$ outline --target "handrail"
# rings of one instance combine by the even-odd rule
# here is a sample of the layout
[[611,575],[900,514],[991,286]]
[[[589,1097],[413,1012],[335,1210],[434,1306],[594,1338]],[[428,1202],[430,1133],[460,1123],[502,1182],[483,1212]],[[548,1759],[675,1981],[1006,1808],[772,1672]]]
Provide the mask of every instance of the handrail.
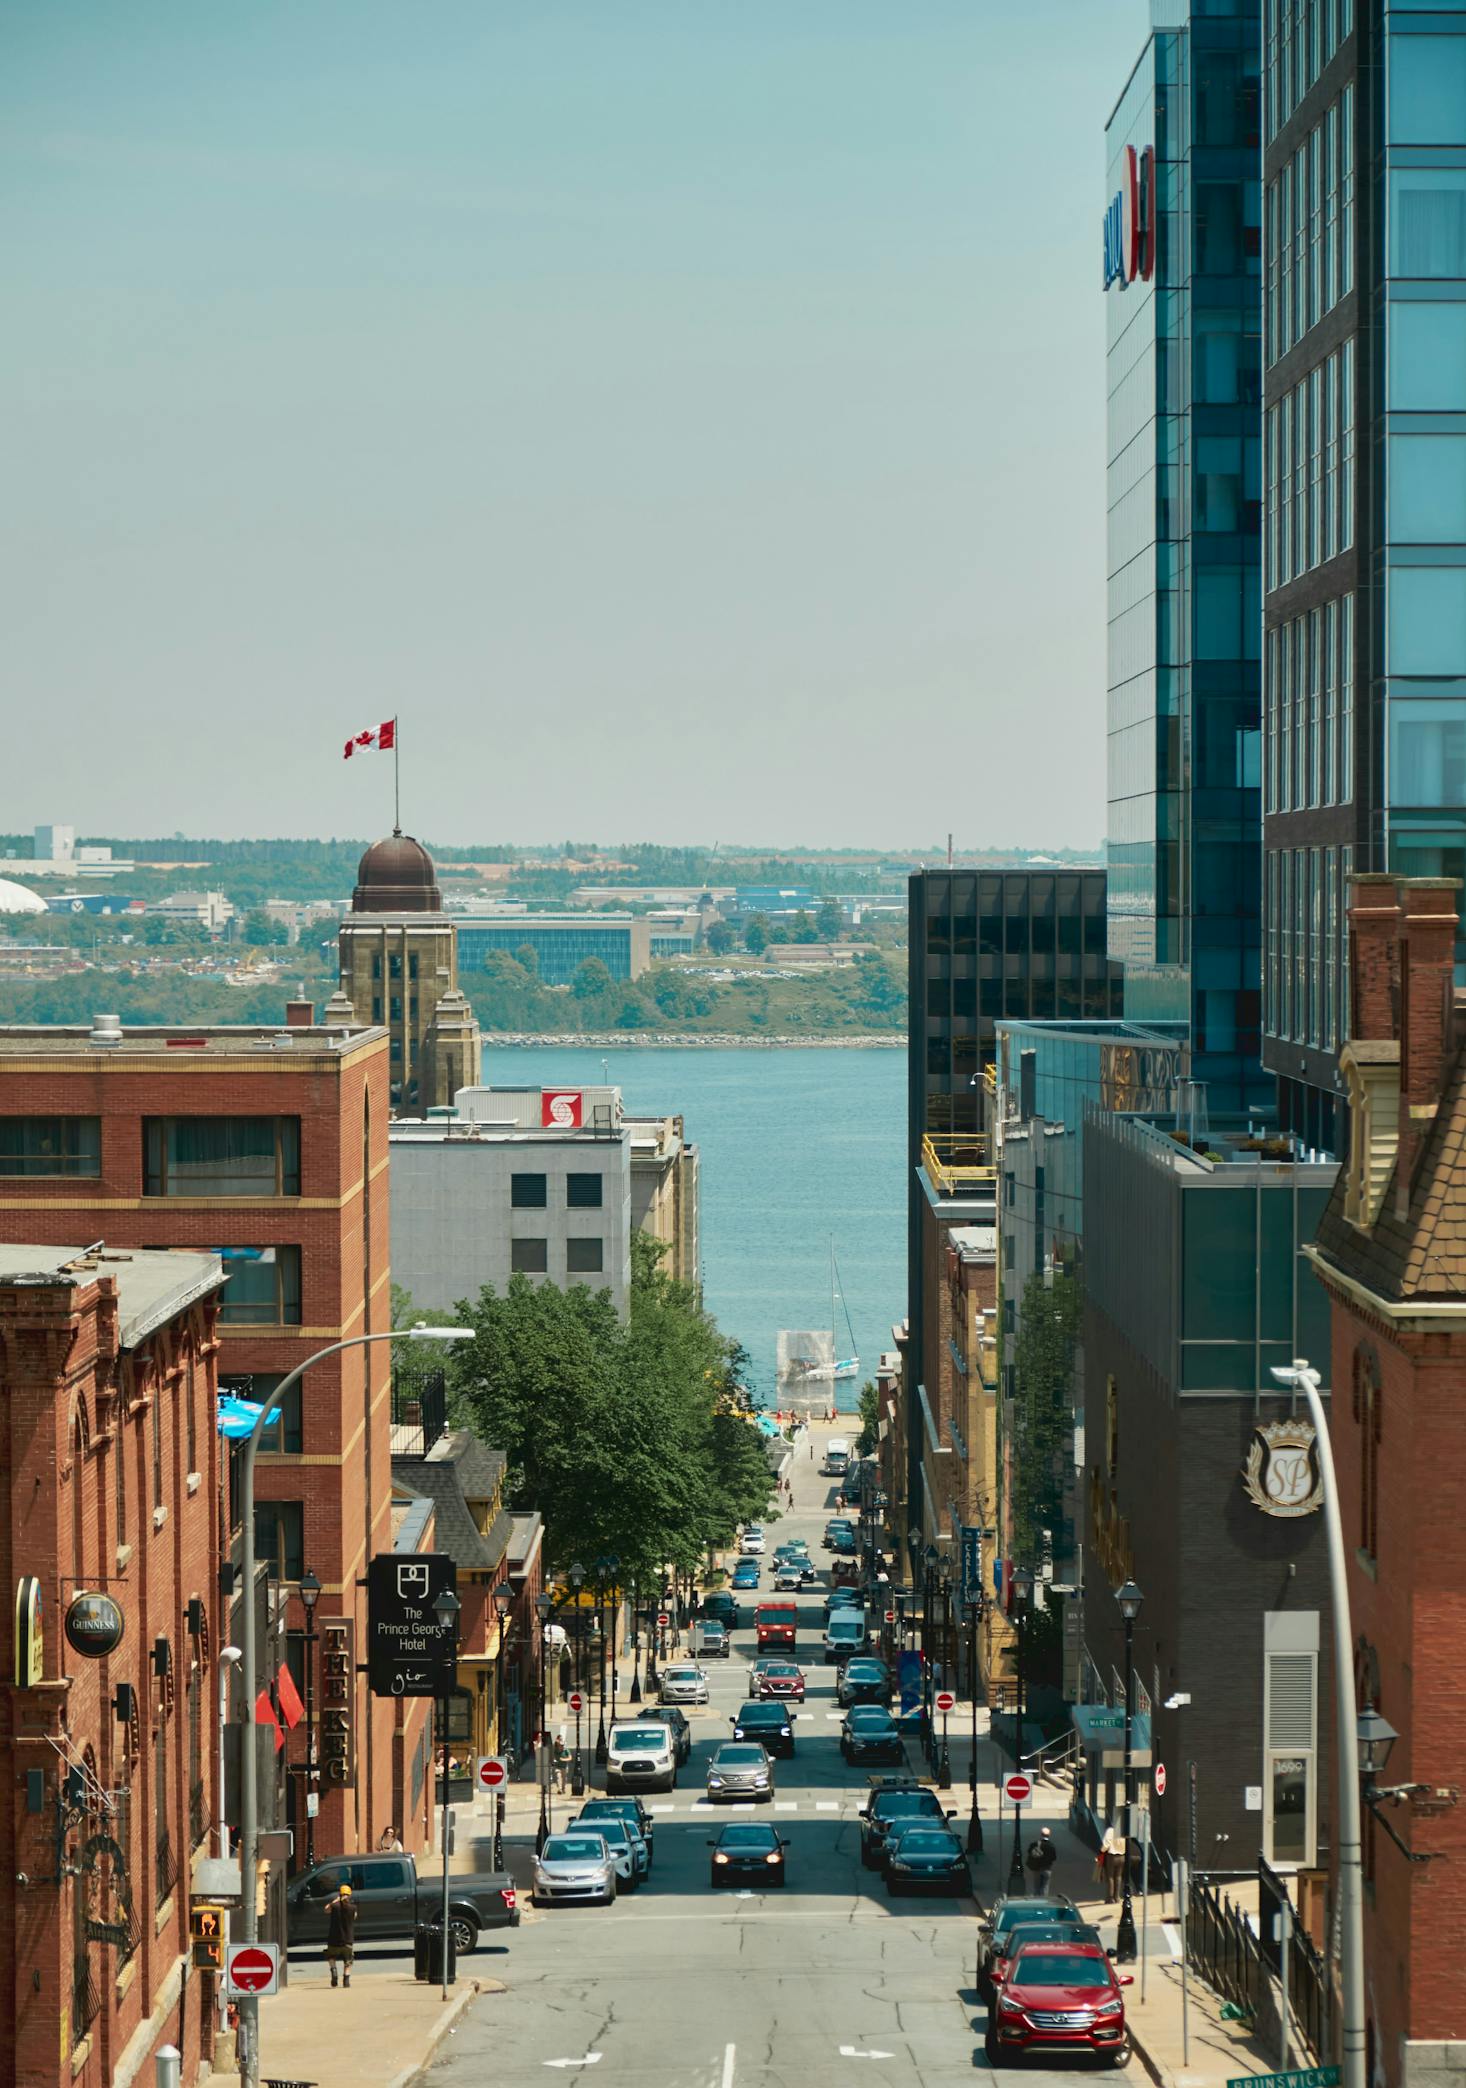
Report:
[[1071,1733],[1045,1743],[1037,1749],[1019,1757],[1020,1766],[1026,1763],[1040,1763],[1046,1768],[1050,1766],[1046,1759],[1052,1749],[1060,1750],[1057,1758],[1060,1763],[1072,1763],[1083,1750],[1077,1734]]

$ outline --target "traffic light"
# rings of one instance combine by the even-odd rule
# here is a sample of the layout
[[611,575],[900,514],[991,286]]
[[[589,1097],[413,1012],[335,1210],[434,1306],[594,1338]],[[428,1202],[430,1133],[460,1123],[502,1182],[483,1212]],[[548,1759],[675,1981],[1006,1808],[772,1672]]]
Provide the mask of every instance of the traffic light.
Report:
[[224,1960],[224,1909],[214,1904],[192,1903],[190,1913],[191,1960],[194,1968],[222,1972]]

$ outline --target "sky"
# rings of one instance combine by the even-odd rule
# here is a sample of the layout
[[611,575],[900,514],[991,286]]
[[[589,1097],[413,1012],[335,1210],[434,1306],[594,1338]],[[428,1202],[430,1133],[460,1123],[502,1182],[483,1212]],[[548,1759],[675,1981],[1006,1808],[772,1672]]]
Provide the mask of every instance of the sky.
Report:
[[798,845],[1094,845],[1104,833],[1103,125],[1145,36],[1144,0],[270,0],[202,7],[194,0],[9,0],[0,11],[0,232],[8,279],[0,351],[0,711],[15,758],[0,765],[0,830],[58,819],[90,834],[365,835],[391,826],[391,758],[341,759],[347,735],[399,719],[404,827],[450,843],[579,839]]

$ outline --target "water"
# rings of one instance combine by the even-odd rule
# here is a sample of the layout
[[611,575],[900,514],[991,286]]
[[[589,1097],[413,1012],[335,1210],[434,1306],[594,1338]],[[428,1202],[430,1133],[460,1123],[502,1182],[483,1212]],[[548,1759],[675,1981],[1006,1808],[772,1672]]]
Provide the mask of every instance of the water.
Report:
[[[859,1388],[891,1345],[891,1324],[904,1317],[906,1052],[895,1049],[632,1049],[620,1051],[498,1046],[486,1039],[483,1079],[497,1086],[617,1084],[631,1114],[683,1114],[688,1138],[700,1147],[704,1300],[724,1332],[741,1340],[752,1358],[754,1387],[773,1404],[776,1336],[779,1328],[825,1328],[830,1321],[830,1235],[861,1362],[859,1377],[830,1387],[842,1412],[856,1410]],[[848,1354],[843,1315],[838,1315],[836,1354]]]

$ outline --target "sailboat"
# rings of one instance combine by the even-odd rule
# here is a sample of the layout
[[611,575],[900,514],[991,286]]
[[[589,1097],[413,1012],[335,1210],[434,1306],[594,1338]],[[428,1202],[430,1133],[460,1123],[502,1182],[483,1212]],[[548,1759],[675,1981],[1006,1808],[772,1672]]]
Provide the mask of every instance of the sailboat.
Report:
[[[833,1234],[830,1243],[831,1321],[831,1361],[827,1362],[802,1358],[789,1357],[788,1375],[799,1384],[849,1380],[859,1375],[860,1361],[856,1348],[853,1326],[839,1281]],[[837,1299],[844,1316],[850,1352],[841,1358],[835,1352]]]

